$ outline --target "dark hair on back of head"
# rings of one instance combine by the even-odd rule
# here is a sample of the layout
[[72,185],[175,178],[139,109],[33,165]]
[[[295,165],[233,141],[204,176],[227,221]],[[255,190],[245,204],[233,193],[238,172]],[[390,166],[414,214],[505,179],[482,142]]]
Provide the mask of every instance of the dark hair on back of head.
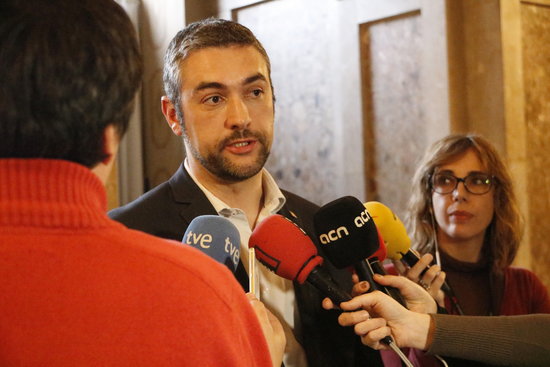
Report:
[[0,134],[2,141],[0,148],[0,158],[41,158],[64,159],[92,167],[106,158],[103,147],[103,132],[109,124],[115,125],[120,137],[125,133],[133,106],[134,95],[140,83],[142,66],[138,43],[133,25],[122,8],[112,0],[50,0],[46,1],[30,0],[23,1],[5,0],[0,5],[0,108]]

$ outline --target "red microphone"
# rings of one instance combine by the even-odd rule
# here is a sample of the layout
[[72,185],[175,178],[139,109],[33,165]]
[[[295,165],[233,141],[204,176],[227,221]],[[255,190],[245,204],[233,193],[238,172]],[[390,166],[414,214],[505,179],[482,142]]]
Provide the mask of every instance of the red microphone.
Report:
[[264,219],[253,231],[249,240],[249,248],[255,249],[257,259],[263,264],[278,275],[285,278],[302,284],[306,281],[314,286],[337,305],[342,302],[350,300],[351,296],[340,288],[331,278],[327,271],[322,267],[323,258],[318,255],[316,247],[306,233],[292,221],[281,215],[275,214]]
[[379,246],[376,252],[370,256],[368,257],[371,258],[375,258],[379,260],[381,262],[385,260],[387,256],[387,248],[384,240],[379,229],[377,228],[376,228],[378,235],[378,240]]

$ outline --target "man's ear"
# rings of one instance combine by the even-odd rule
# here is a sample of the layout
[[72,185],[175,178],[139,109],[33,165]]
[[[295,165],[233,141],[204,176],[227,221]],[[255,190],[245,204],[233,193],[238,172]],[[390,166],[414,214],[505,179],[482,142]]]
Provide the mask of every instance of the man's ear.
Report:
[[111,160],[115,160],[120,141],[120,138],[116,128],[114,125],[110,124],[105,129],[103,135],[103,152],[105,153],[106,157],[101,163],[105,164],[109,164]]
[[175,135],[182,136],[182,129],[181,124],[177,115],[175,106],[170,99],[166,96],[161,96],[161,106],[162,112],[168,124]]
[[91,169],[100,179],[104,184],[106,183],[115,161],[120,141],[120,138],[116,128],[114,125],[110,124],[105,129],[102,136],[103,142],[103,152],[106,157],[104,159]]

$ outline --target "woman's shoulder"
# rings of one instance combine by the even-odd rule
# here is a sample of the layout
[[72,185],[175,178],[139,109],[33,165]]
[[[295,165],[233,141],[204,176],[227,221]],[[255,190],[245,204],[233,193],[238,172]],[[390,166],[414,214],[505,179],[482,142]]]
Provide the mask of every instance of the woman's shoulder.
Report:
[[513,266],[508,266],[510,267],[505,268],[505,276],[508,278],[516,280],[533,281],[540,282],[540,281],[536,274],[529,270],[525,268]]

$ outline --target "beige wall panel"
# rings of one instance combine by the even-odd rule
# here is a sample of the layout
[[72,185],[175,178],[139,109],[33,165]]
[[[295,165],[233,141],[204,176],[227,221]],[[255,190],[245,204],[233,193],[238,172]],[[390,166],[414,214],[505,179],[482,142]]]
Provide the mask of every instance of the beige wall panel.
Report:
[[548,217],[550,210],[550,175],[546,174],[550,163],[550,27],[550,4],[544,6],[529,3],[525,3],[521,6],[525,100],[525,121],[527,129],[527,142],[528,172],[527,188],[530,196],[529,204],[530,248],[532,256],[531,267],[541,278],[546,285],[550,287],[550,272],[546,260],[550,255],[550,228]]
[[180,138],[174,135],[165,121],[161,111],[160,99],[163,94],[162,79],[163,56],[170,41],[173,37],[184,25],[184,2],[180,0],[142,0],[141,25],[140,33],[144,58],[143,101],[142,107],[143,115],[143,134],[145,154],[144,164],[147,190],[152,188],[168,179],[178,167],[183,159],[183,144]]
[[500,11],[499,0],[463,0],[447,2],[447,9],[449,48],[449,62],[450,96],[452,132],[475,132],[487,137],[497,148],[501,153],[505,154],[504,103],[502,53],[500,26]]

